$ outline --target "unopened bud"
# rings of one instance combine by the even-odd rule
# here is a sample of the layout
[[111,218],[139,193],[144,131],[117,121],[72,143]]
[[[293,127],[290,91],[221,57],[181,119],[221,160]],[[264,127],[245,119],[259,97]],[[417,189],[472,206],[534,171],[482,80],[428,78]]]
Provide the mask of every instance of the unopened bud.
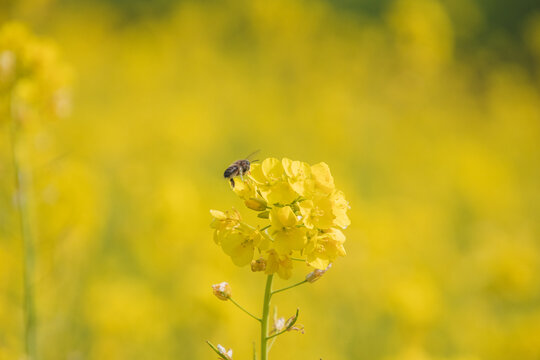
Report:
[[266,261],[264,258],[260,258],[256,260],[253,260],[251,263],[251,270],[254,272],[264,271],[266,268]]
[[267,207],[267,203],[264,199],[256,198],[251,198],[244,201],[245,205],[250,209],[257,211],[262,211],[266,209]]
[[227,300],[231,297],[232,293],[232,291],[230,286],[227,282],[223,282],[218,284],[212,285],[213,291],[213,293],[218,299],[226,301]]
[[312,283],[319,279],[320,278],[331,268],[332,264],[329,264],[326,269],[322,270],[318,269],[316,269],[308,274],[306,276],[306,281]]

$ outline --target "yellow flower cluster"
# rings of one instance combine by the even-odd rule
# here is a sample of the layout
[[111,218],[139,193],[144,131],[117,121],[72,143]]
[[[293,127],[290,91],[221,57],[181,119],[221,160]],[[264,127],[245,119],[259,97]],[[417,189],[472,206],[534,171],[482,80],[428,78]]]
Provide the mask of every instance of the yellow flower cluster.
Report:
[[[237,181],[233,191],[244,200],[246,207],[257,212],[259,218],[268,219],[269,223],[255,227],[243,222],[240,213],[234,209],[227,212],[211,210],[213,218],[211,227],[215,229],[214,239],[231,258],[236,265],[243,266],[252,263],[252,269],[264,271],[268,274],[277,273],[282,279],[290,278],[293,267],[293,261],[300,258],[316,269],[326,269],[337,257],[346,255],[344,247],[345,236],[341,230],[347,227],[350,223],[347,213],[349,206],[342,191],[336,189],[329,167],[326,163],[311,165],[304,162],[286,159],[267,158],[259,164],[252,164],[250,173]],[[261,257],[253,261],[256,249]]]
[[3,25],[0,29],[0,110],[1,118],[11,117],[19,123],[31,126],[44,118],[50,118],[63,117],[69,114],[71,105],[69,93],[66,88],[69,76],[68,68],[59,62],[55,46],[49,42],[34,37],[23,24],[11,22]]

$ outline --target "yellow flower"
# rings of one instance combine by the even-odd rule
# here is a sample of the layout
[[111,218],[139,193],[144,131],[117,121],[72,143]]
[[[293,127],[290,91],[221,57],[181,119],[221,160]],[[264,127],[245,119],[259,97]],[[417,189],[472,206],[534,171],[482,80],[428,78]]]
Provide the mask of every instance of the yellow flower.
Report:
[[224,212],[217,210],[210,210],[210,212],[213,217],[213,219],[210,225],[211,228],[215,229],[214,236],[214,240],[218,245],[220,242],[220,238],[222,238],[224,234],[239,226],[241,219],[239,212],[234,209],[231,211]]
[[230,256],[234,263],[239,266],[243,266],[251,262],[253,257],[254,249],[254,244],[252,240],[240,231],[231,231],[225,236],[221,240],[221,245],[223,250],[226,254]]
[[254,251],[256,247],[262,250],[268,249],[269,240],[267,235],[258,230],[253,228],[246,224],[242,223],[240,215],[235,209],[229,212],[224,212],[217,210],[210,211],[214,218],[210,226],[215,229],[214,236],[214,241],[221,246],[224,252],[229,255],[235,264],[239,266],[243,266],[249,264],[253,258]]
[[279,255],[275,250],[269,250],[267,253],[268,257],[266,261],[266,274],[272,274],[276,273],[283,279],[287,279],[291,278],[293,265],[292,260],[288,256],[284,255]]
[[249,177],[251,179],[254,181],[256,187],[260,190],[271,185],[263,172],[261,164],[255,163],[257,164],[251,164],[251,167]]
[[311,199],[299,202],[298,206],[302,215],[306,227],[310,229],[316,228],[325,229],[335,226],[345,228],[350,225],[350,221],[347,215],[348,203],[341,191],[334,191],[330,196],[315,196]]
[[279,160],[275,158],[267,158],[262,162],[261,167],[263,173],[268,181],[273,182],[282,180],[284,172],[283,166]]
[[252,165],[250,178],[254,181],[259,191],[267,202],[271,204],[288,204],[295,200],[299,195],[293,189],[286,179],[282,164],[275,158],[264,159],[261,165],[255,164]]
[[350,220],[347,215],[347,210],[349,209],[349,205],[342,191],[336,191],[331,195],[330,199],[332,203],[332,211],[335,217],[334,222],[335,225],[344,229],[350,225]]
[[294,190],[301,196],[306,197],[313,192],[315,184],[311,176],[311,168],[308,163],[297,161],[293,161],[284,157],[283,161],[283,167],[288,177],[289,183]]
[[339,256],[345,256],[346,254],[343,244],[345,241],[345,237],[341,230],[335,228],[331,228],[322,231],[322,232],[312,237],[306,247],[305,251],[307,255],[307,263],[317,269],[324,269]]
[[236,180],[235,186],[233,190],[240,198],[244,199],[244,204],[249,208],[256,211],[262,211],[267,208],[267,204],[266,200],[259,195],[256,190],[253,180],[246,176],[243,180],[241,179]]
[[[347,213],[349,206],[343,193],[335,188],[334,180],[327,163],[319,163],[312,166],[304,162],[285,159],[268,158],[257,164],[252,164],[250,174],[239,180],[233,191],[243,200],[246,207],[260,212],[257,217],[268,220],[270,224],[254,227],[244,223],[236,209],[229,212],[211,211],[214,218],[211,225],[215,230],[214,236],[215,240],[236,265],[242,266],[250,264],[253,271],[264,271],[268,274],[276,273],[283,278],[290,278],[293,264],[289,256],[296,253],[305,258],[310,265],[322,271],[339,256],[346,255],[343,245],[345,237],[339,228],[346,228],[350,223]],[[256,250],[264,255],[258,260],[252,261]]]
[[334,180],[332,176],[329,168],[327,164],[323,162],[311,166],[311,172],[313,179],[315,183],[315,187],[316,191],[320,193],[325,195],[330,194],[335,190]]
[[284,229],[294,227],[298,222],[297,218],[289,205],[284,207],[277,207],[273,209],[270,213],[270,219],[274,228],[279,229],[283,228]]
[[310,229],[317,228],[321,229],[330,228],[334,223],[335,217],[333,211],[333,204],[329,197],[319,197],[299,202],[298,206],[302,215],[305,226]]
[[306,231],[298,226],[297,228],[298,220],[290,206],[286,206],[281,208],[274,208],[270,213],[270,218],[272,225],[273,232],[272,233],[274,241],[273,246],[279,254],[288,254],[293,250],[300,250],[303,248],[306,241]]
[[252,198],[256,196],[256,191],[255,187],[252,183],[252,181],[249,181],[247,177],[243,178],[245,179],[235,179],[235,187],[233,188],[233,192],[241,198],[245,200],[246,199]]
[[227,255],[229,255],[234,263],[239,266],[250,264],[253,258],[255,248],[264,249],[268,247],[266,238],[264,237],[262,233],[257,230],[244,229],[242,230],[234,230],[228,233],[224,237],[220,239],[223,250]]

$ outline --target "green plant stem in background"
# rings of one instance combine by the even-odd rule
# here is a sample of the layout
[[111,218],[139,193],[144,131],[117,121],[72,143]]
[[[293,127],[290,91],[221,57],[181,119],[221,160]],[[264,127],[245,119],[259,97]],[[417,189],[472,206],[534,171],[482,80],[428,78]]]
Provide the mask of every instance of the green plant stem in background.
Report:
[[256,320],[260,322],[261,322],[261,319],[258,318],[245,309],[235,301],[234,301],[232,297],[230,297],[229,300],[240,309],[248,315],[250,316]]
[[34,280],[35,256],[28,211],[27,190],[27,180],[22,171],[18,160],[17,151],[17,133],[15,121],[12,118],[10,122],[11,132],[11,144],[12,160],[15,177],[15,195],[16,205],[19,219],[20,231],[23,244],[23,268],[24,314],[24,323],[25,351],[29,360],[37,360],[36,339],[36,321],[34,291]]
[[278,293],[295,287],[303,284],[307,282],[307,280],[304,280],[300,282],[284,288],[276,290],[276,291],[271,292],[271,295],[277,294]]
[[261,327],[261,360],[268,360],[268,351],[267,344],[269,311],[272,292],[271,287],[272,289],[273,274],[267,276],[267,278],[264,297],[263,304]]

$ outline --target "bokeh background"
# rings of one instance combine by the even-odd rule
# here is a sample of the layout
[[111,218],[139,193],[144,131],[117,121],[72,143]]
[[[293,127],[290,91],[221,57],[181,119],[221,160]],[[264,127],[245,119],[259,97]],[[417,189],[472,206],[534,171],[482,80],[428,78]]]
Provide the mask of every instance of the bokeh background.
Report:
[[[233,306],[212,297],[210,284],[229,280],[236,300],[257,313],[261,305],[264,276],[236,266],[213,242],[208,209],[242,208],[241,202],[230,190],[221,173],[231,162],[261,148],[260,157],[287,157],[314,163],[327,161],[338,185],[350,200],[352,225],[346,231],[348,256],[340,259],[321,281],[275,297],[283,316],[292,315],[298,305],[306,334],[284,334],[271,350],[272,359],[477,360],[540,360],[540,5],[537,1],[471,0],[273,0],[175,1],[111,0],[1,0],[0,23],[17,19],[55,46],[61,59],[71,67],[71,116],[32,128],[26,143],[33,175],[31,200],[36,248],[36,292],[38,348],[41,359],[213,359],[205,339],[234,349],[234,359],[249,359],[258,325]],[[23,359],[23,252],[13,200],[14,188],[7,121],[0,121],[0,359]],[[291,281],[300,280],[309,270],[295,272]]]

